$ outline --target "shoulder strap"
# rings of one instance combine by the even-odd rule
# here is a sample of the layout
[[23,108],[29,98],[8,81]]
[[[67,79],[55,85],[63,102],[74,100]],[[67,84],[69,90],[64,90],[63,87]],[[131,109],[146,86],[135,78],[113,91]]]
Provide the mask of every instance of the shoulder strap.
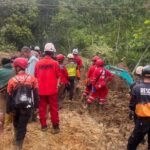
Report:
[[98,79],[97,77],[95,84],[97,82],[102,75],[103,71],[106,71],[103,69],[100,73],[98,77]]
[[[24,84],[29,76],[30,75],[27,75],[23,83]],[[21,83],[20,82],[17,78],[18,77],[13,77],[16,79],[17,83]]]

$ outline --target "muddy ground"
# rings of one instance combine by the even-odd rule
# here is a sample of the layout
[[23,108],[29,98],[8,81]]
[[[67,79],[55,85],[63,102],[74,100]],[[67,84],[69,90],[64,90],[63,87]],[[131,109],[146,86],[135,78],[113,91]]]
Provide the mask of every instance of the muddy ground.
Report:
[[[96,104],[93,104],[92,112],[85,111],[80,107],[82,102],[76,100],[73,104],[66,102],[63,107],[60,111],[60,124],[61,130],[60,134],[56,135],[52,135],[50,131],[51,126],[49,122],[49,130],[46,132],[40,132],[40,123],[33,123],[29,124],[27,134],[23,148],[23,150],[126,150],[127,140],[133,128],[133,122],[129,120],[128,115],[128,101],[126,97],[126,91],[111,91],[108,98],[108,102],[109,102],[107,106],[98,110]],[[13,150],[12,142],[13,134],[12,127],[8,127],[4,132],[0,139],[1,141],[1,150]],[[139,150],[146,150],[146,146],[140,145]]]

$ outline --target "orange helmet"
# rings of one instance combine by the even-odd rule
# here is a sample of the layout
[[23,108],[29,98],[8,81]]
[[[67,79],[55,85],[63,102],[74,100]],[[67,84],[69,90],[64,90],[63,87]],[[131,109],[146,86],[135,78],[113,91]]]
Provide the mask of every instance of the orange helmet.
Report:
[[28,60],[24,58],[16,58],[13,63],[13,66],[16,67],[14,68],[19,67],[23,69],[26,69],[28,65]]

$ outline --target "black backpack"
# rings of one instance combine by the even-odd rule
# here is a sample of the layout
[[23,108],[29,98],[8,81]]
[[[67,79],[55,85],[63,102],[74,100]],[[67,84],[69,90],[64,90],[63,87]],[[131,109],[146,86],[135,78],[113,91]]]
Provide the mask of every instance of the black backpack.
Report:
[[13,93],[13,98],[12,96],[13,100],[14,106],[16,108],[32,108],[33,106],[33,89],[30,85],[26,85],[25,83],[28,77],[29,76],[27,76],[24,81],[23,83],[20,83],[17,78],[15,78],[18,82],[17,81],[17,85]]

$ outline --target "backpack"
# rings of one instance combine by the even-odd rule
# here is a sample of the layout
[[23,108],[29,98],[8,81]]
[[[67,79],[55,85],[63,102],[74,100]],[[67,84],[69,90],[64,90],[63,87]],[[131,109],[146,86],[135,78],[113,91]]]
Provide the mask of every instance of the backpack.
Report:
[[33,97],[33,90],[31,86],[30,85],[26,85],[25,83],[28,77],[29,76],[27,76],[22,84],[20,81],[19,82],[17,78],[15,78],[17,81],[17,85],[14,91],[13,92],[13,96],[12,96],[15,109],[16,108],[32,108],[33,106],[33,99],[32,101]]

